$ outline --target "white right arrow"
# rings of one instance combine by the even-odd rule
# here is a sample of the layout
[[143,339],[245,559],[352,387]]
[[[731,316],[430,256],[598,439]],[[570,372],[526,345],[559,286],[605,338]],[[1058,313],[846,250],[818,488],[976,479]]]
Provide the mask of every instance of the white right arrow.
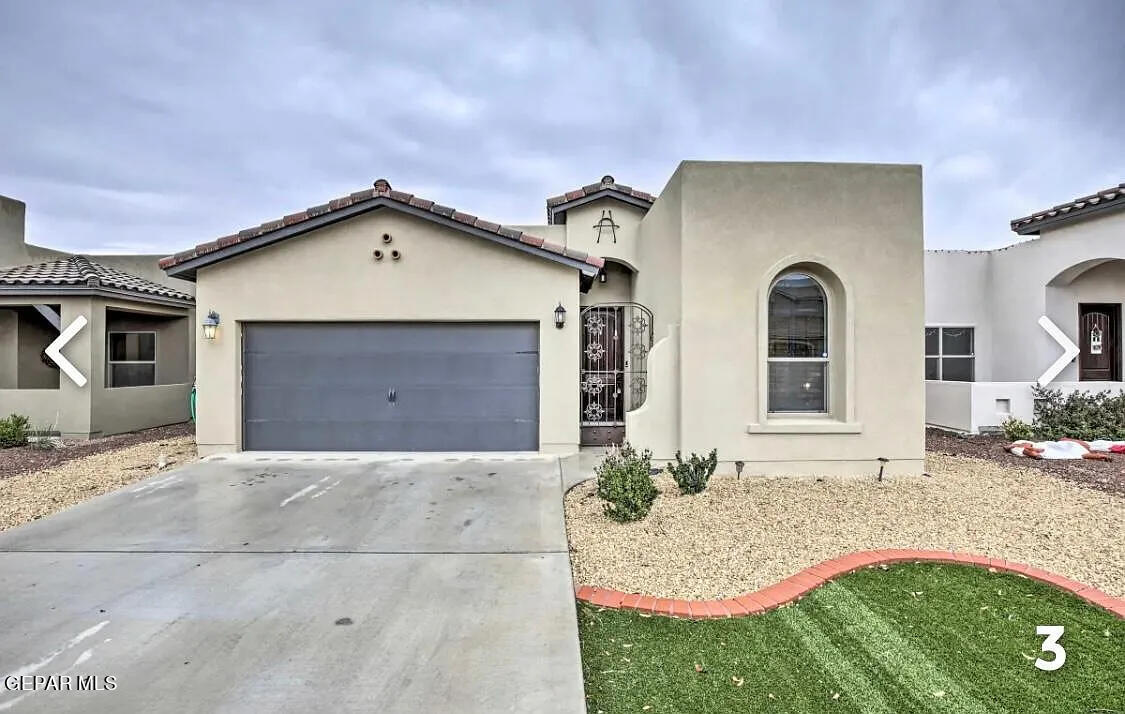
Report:
[[1080,353],[1079,348],[1045,315],[1039,318],[1038,323],[1045,331],[1063,347],[1064,353],[1036,380],[1039,387],[1045,386],[1055,379],[1062,370]]
[[87,383],[86,377],[70,362],[61,354],[61,350],[87,323],[87,319],[80,314],[44,351],[77,386],[82,387]]

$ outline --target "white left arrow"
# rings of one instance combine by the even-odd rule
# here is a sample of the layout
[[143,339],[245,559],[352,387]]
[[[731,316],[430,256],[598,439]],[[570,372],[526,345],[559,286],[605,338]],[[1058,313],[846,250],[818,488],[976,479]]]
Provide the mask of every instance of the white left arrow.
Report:
[[61,354],[61,350],[87,323],[87,319],[80,315],[64,330],[60,334],[54,341],[49,344],[45,350],[46,355],[54,361],[59,367],[77,386],[82,387],[86,385],[87,381],[86,377],[69,361]]

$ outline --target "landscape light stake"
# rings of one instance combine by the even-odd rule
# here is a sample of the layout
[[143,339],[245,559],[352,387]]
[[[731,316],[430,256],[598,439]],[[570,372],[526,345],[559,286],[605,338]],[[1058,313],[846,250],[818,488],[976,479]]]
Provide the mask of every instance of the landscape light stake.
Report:
[[742,471],[744,467],[745,463],[740,460],[734,462],[736,470],[736,476],[738,480],[740,480]]
[[883,476],[885,464],[890,460],[882,456],[877,458],[880,463],[879,471],[877,481],[882,482],[883,480]]

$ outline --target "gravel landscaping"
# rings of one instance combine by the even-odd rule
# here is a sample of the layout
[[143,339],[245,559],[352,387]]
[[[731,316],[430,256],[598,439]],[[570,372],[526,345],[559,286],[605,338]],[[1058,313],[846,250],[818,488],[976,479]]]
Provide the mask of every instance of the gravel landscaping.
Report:
[[1065,460],[1030,459],[1012,454],[1002,448],[1010,442],[1001,434],[965,435],[931,428],[926,433],[927,450],[932,452],[985,459],[1004,465],[1034,468],[1058,477],[1107,492],[1125,496],[1125,455],[1112,455],[1110,461],[1097,461],[1081,459]]
[[[69,457],[46,469],[24,472],[0,479],[0,531],[41,518],[80,502],[142,479],[158,471],[191,462],[197,458],[194,437],[190,435],[173,435],[137,443],[134,439],[140,434],[148,434],[150,439],[154,430],[110,438],[119,440],[108,450],[104,448],[87,455],[62,454]],[[54,450],[34,452],[47,456],[67,451],[71,446]],[[10,449],[0,453],[0,464],[12,452],[24,449]]]
[[600,586],[664,597],[692,599],[729,598],[770,585],[816,563],[859,550],[909,548],[966,551],[1025,563],[1087,583],[1113,595],[1125,597],[1125,499],[1055,478],[1034,467],[1008,466],[985,460],[929,453],[926,476],[898,477],[878,483],[868,478],[755,477],[738,480],[732,475],[715,475],[704,494],[683,497],[666,474],[656,478],[660,494],[646,519],[630,524],[615,523],[603,516],[593,480],[575,486],[566,496],[566,521],[576,584]]
[[45,449],[28,446],[0,450],[0,479],[23,473],[28,473],[56,466],[72,460],[133,445],[185,436],[194,435],[194,425],[188,422],[106,437],[91,439],[69,439],[58,442],[55,448]]

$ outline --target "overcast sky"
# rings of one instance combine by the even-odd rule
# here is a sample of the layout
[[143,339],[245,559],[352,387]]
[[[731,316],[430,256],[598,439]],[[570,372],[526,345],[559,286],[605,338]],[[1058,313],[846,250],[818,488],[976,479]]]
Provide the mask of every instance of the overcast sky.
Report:
[[932,248],[981,248],[1011,243],[1007,220],[1125,181],[1125,1],[1003,2],[662,2],[358,3],[138,2],[0,0],[0,192],[28,203],[28,241],[74,251],[168,253],[357,190],[384,176],[394,186],[502,223],[543,223],[545,198],[612,174],[620,181],[657,194],[681,159],[919,162],[925,167],[926,244]]

